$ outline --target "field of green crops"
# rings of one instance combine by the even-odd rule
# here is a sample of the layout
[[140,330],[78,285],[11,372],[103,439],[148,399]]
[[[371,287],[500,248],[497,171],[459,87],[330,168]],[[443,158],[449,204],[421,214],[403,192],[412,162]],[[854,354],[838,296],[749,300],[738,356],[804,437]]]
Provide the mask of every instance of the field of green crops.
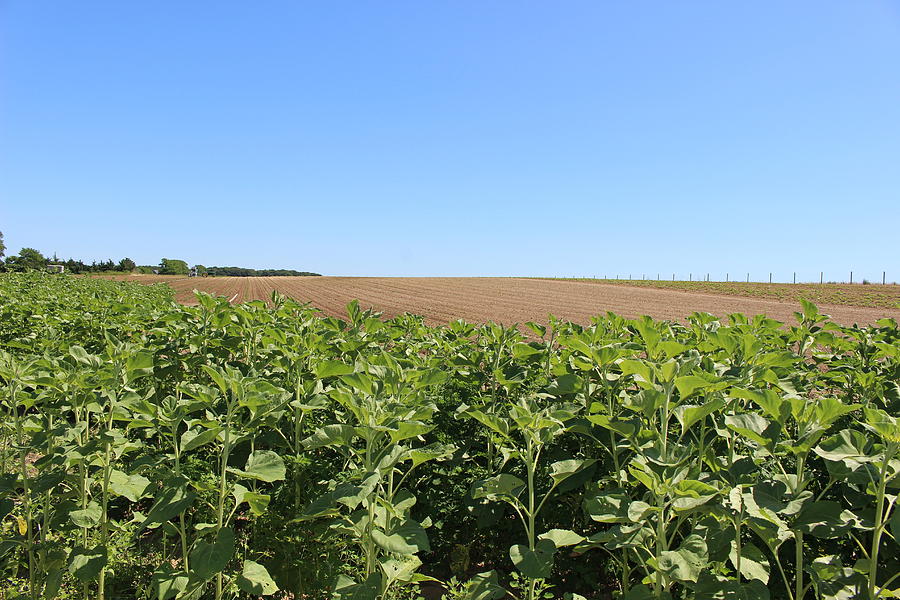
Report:
[[789,327],[763,317],[692,315],[686,325],[605,315],[588,327],[561,322],[517,328],[456,322],[436,329],[410,314],[385,321],[351,303],[344,319],[325,318],[285,297],[233,306],[223,299],[200,294],[198,306],[177,306],[169,288],[35,273],[0,277],[0,571],[0,597],[6,599],[189,599],[256,598],[370,600],[429,598],[468,599],[867,599],[900,597],[900,423],[900,329],[892,319],[867,329],[838,326],[805,301]]

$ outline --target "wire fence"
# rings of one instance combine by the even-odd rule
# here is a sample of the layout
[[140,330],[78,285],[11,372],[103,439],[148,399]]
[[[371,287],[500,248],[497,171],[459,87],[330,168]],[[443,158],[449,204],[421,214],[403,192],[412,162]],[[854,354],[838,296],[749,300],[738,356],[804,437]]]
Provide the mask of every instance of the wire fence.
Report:
[[761,278],[749,272],[738,274],[724,273],[724,279],[718,274],[688,272],[686,280],[683,274],[671,273],[671,280],[669,274],[655,273],[655,277],[644,273],[635,278],[632,273],[627,274],[627,278],[624,274],[617,273],[613,276],[605,274],[601,277],[597,275],[589,276],[582,276],[572,275],[571,279],[590,279],[616,281],[650,281],[695,282],[744,283],[793,284],[818,284],[822,285],[835,284],[856,284],[897,285],[896,281],[889,281],[887,277],[887,271],[882,271],[880,279],[871,280],[865,277],[854,276],[853,270],[846,274],[842,274],[840,278],[833,278],[831,274],[826,277],[826,271],[819,271],[817,279],[804,278],[798,279],[797,272],[792,272],[790,277],[782,279],[782,275],[775,272],[768,272]]

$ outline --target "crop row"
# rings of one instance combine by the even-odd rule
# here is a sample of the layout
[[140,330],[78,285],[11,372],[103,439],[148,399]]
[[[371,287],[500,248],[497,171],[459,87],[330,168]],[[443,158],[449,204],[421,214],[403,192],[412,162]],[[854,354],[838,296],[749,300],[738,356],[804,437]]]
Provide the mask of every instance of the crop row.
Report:
[[457,322],[430,328],[412,314],[385,320],[351,302],[345,319],[329,318],[284,297],[232,306],[224,299],[198,293],[198,306],[177,306],[168,288],[37,274],[7,275],[0,279],[0,377],[3,416],[0,434],[0,575],[7,598],[281,598],[396,599],[440,592],[452,599],[619,598],[630,600],[677,598],[869,599],[900,595],[900,510],[895,509],[900,477],[900,328],[889,318],[867,328],[839,326],[804,301],[793,325],[737,314],[722,319],[696,312],[685,325],[607,314],[586,327],[555,320],[518,328]]

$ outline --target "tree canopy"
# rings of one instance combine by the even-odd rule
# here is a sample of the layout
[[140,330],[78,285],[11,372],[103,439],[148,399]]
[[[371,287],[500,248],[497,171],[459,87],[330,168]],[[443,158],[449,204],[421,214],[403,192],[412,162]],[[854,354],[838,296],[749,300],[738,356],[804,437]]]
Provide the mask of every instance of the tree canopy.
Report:
[[189,268],[187,263],[184,260],[161,258],[159,274],[189,275]]
[[21,249],[18,255],[8,257],[6,260],[6,265],[9,270],[18,271],[22,271],[42,269],[47,265],[47,259],[37,249],[25,247]]

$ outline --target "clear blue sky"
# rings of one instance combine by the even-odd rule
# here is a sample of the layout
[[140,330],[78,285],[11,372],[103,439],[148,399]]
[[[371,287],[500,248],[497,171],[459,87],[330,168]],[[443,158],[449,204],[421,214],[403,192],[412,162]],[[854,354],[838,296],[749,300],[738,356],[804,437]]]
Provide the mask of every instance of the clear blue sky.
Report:
[[892,1],[650,2],[401,1],[339,2],[156,1],[152,2],[0,0],[0,226],[11,254],[23,246],[89,260],[128,256],[145,265],[166,257],[204,264],[291,268],[341,275],[598,275],[686,277],[688,272],[777,278],[828,278],[900,276],[900,4]]

